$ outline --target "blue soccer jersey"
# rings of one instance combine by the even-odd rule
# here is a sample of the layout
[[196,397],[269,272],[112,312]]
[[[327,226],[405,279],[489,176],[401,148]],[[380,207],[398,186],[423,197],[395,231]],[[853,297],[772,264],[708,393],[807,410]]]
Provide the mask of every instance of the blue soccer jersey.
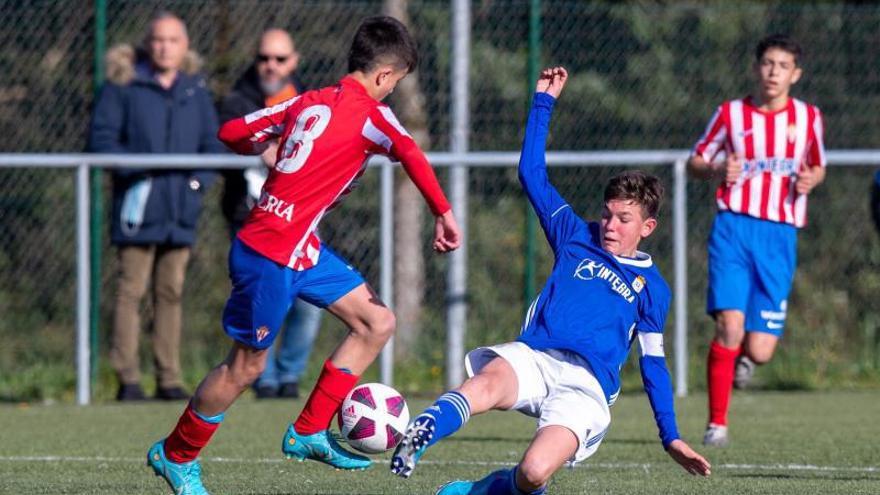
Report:
[[642,377],[664,446],[679,437],[675,422],[671,382],[665,363],[662,333],[671,298],[670,289],[648,255],[640,252],[633,259],[616,256],[602,248],[599,224],[586,222],[576,215],[548,180],[545,159],[545,144],[555,99],[546,93],[537,93],[528,120],[519,167],[519,177],[555,255],[555,264],[546,284],[529,309],[518,340],[537,350],[562,349],[573,351],[585,359],[602,387],[609,404],[614,402],[620,390],[619,372],[625,361],[632,343],[638,338],[641,351],[640,364]]

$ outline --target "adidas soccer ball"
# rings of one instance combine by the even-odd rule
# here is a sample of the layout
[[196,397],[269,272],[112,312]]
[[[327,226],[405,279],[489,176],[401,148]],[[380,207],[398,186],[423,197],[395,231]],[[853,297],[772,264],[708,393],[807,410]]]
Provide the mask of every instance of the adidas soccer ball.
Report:
[[395,389],[379,383],[369,383],[355,387],[344,400],[338,415],[338,421],[342,436],[353,448],[368,454],[380,453],[393,448],[399,443],[409,422],[409,413],[405,400]]

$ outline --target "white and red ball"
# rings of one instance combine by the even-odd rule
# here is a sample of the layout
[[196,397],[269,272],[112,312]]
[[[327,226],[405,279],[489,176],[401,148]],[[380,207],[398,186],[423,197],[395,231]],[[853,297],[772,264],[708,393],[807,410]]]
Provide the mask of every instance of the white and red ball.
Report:
[[409,421],[409,412],[404,398],[395,389],[379,383],[370,383],[356,386],[344,400],[338,414],[338,423],[342,435],[349,445],[360,451],[371,454],[384,452],[395,447],[400,441]]

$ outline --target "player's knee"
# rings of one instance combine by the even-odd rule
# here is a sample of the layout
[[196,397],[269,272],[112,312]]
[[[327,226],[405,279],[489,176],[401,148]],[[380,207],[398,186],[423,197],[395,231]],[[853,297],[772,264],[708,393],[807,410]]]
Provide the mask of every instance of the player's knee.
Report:
[[525,481],[529,486],[520,486],[519,488],[529,491],[537,489],[547,484],[552,476],[555,469],[553,465],[547,460],[535,455],[527,455],[519,465],[518,470],[521,476],[520,482]]
[[260,377],[264,370],[266,365],[266,359],[261,359],[259,355],[254,355],[241,360],[230,367],[232,377],[236,385],[243,390],[250,386]]
[[741,314],[737,312],[721,311],[715,315],[716,325],[716,339],[726,346],[731,348],[739,346],[742,342],[745,333],[744,328],[744,320]]
[[747,354],[749,358],[756,364],[761,365],[765,364],[770,361],[773,355],[773,350],[755,349],[749,349]]
[[384,342],[391,338],[396,328],[396,318],[392,311],[384,309],[376,313],[367,323],[367,327],[366,329],[371,339],[373,339]]

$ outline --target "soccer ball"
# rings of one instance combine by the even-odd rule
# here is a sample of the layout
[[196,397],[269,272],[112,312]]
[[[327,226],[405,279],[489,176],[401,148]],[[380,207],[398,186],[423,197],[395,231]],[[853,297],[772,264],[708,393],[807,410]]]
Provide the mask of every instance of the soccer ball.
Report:
[[344,400],[338,414],[338,423],[343,438],[354,448],[362,452],[370,454],[380,453],[393,448],[399,443],[409,422],[409,413],[405,400],[395,389],[379,383],[370,383],[356,386]]

